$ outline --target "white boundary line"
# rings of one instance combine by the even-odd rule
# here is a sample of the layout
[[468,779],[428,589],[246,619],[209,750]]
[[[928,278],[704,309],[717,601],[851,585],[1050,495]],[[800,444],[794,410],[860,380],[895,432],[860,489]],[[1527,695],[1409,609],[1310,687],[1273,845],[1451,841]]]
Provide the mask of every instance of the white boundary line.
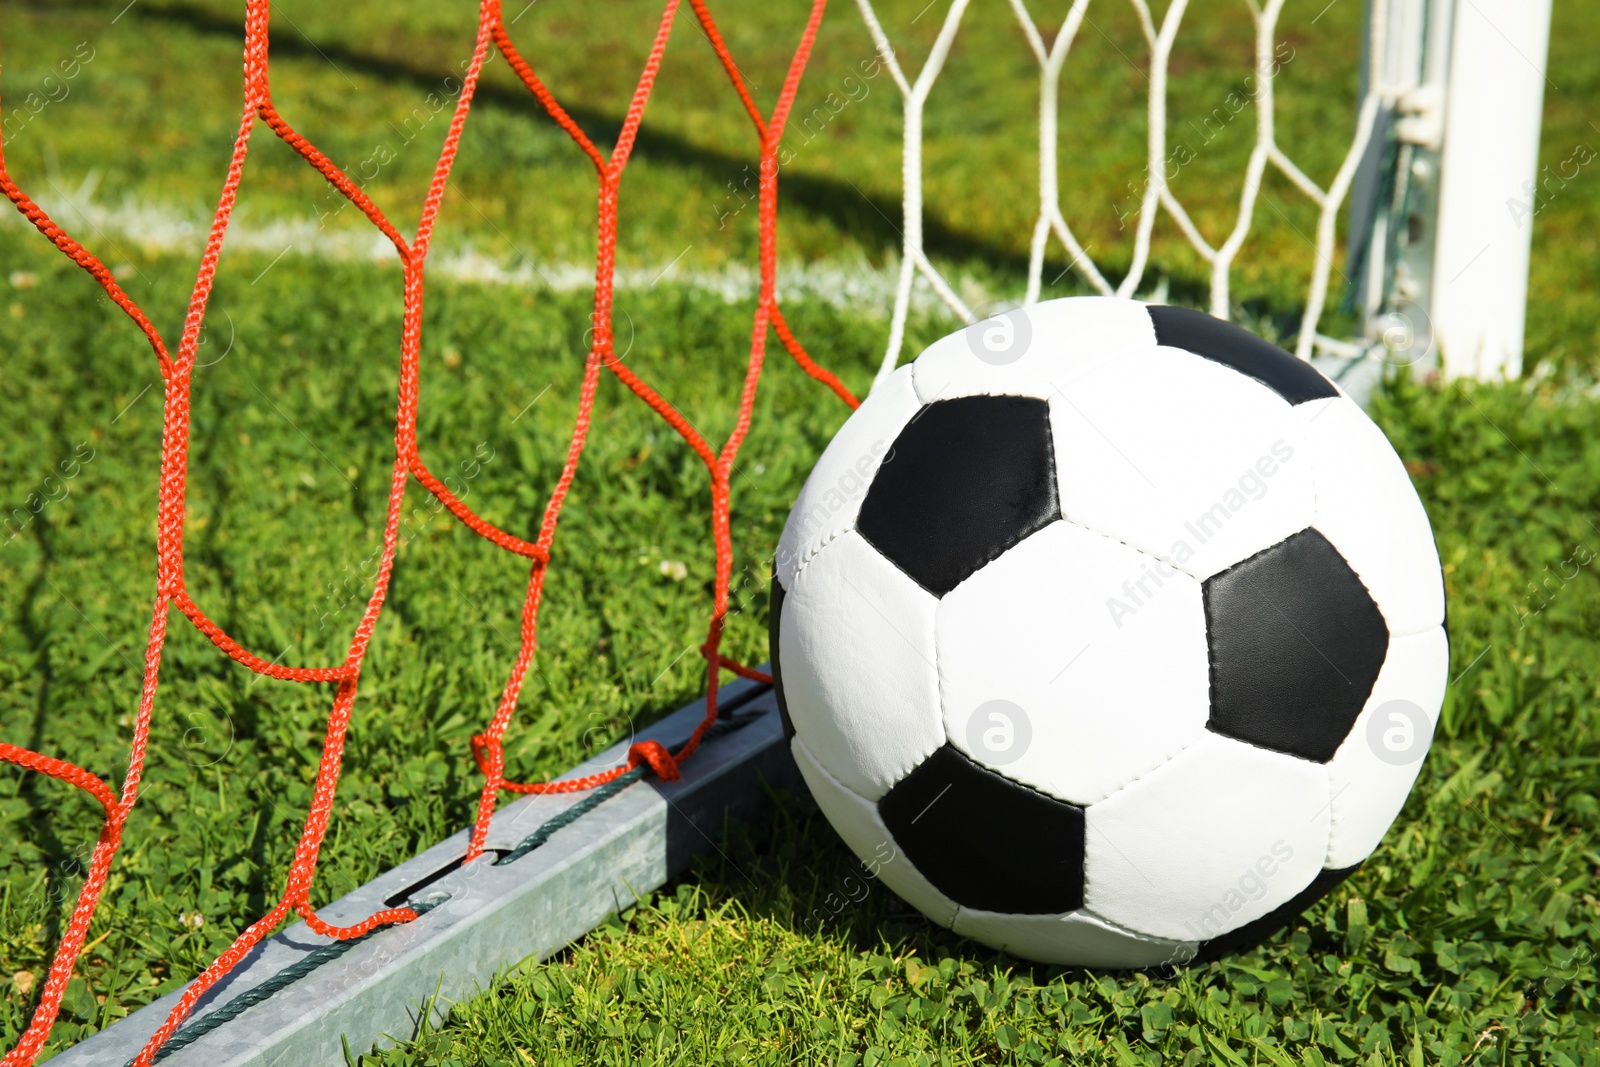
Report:
[[[202,251],[207,222],[160,204],[130,201],[116,208],[93,200],[93,176],[72,195],[43,199],[45,208],[67,229],[90,229],[137,248],[143,254],[197,255]],[[224,250],[303,260],[378,264],[398,262],[394,246],[380,235],[362,230],[319,229],[314,222],[282,220],[253,224],[246,220],[230,228]],[[879,315],[895,303],[899,266],[874,267],[864,259],[837,259],[816,262],[785,261],[779,266],[779,299],[821,302],[840,309]],[[532,262],[521,255],[512,261],[492,256],[465,242],[454,249],[439,249],[429,260],[429,274],[460,282],[556,292],[583,292],[594,288],[593,262]],[[730,302],[756,299],[761,279],[757,267],[734,263],[715,270],[672,270],[671,283],[716,295]],[[677,260],[617,269],[618,291],[649,290]],[[922,283],[912,292],[911,309],[943,318],[950,317],[948,297]],[[0,229],[31,230],[31,225],[16,212],[0,212]],[[108,260],[114,272],[121,265]]]

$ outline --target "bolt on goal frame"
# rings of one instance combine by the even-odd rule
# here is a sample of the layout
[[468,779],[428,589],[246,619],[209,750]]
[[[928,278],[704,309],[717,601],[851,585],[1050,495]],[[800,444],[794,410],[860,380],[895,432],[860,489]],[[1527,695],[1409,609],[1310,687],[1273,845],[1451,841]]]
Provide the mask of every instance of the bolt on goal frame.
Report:
[[[0,160],[0,190],[44,238],[91,275],[149,343],[165,384],[155,592],[135,735],[120,788],[60,756],[0,744],[0,760],[74,785],[100,802],[105,818],[81,894],[25,1032],[4,1067],[33,1063],[48,1036],[137,800],[168,625],[182,614],[222,653],[256,674],[329,689],[331,704],[312,803],[278,902],[185,989],[68,1050],[59,1063],[313,1063],[327,1060],[336,1038],[359,1052],[441,1010],[429,989],[463,997],[520,958],[550,954],[627,900],[616,886],[643,893],[674,875],[727,814],[748,814],[764,783],[793,783],[764,669],[734,662],[719,652],[732,572],[731,479],[772,337],[818,384],[819,402],[858,402],[841,381],[811,358],[784,318],[778,293],[779,149],[827,3],[796,6],[794,51],[773,110],[760,110],[705,0],[667,0],[616,144],[596,145],[571,117],[514,42],[498,0],[481,0],[473,53],[414,236],[402,235],[376,202],[276,109],[268,58],[271,0],[247,0],[241,120],[180,335],[171,345],[88,244],[58,225]],[[1318,216],[1295,352],[1322,361],[1354,389],[1395,362],[1494,380],[1520,372],[1530,228],[1513,207],[1534,182],[1550,11],[1549,0],[1369,0],[1361,88],[1342,165],[1319,180],[1303,171],[1276,139],[1273,64],[1284,0],[1244,0],[1255,30],[1255,136],[1231,228],[1204,234],[1167,180],[1167,79],[1189,2],[1172,0],[1158,18],[1148,0],[1092,0],[1132,4],[1146,43],[1148,155],[1128,268],[1113,280],[1074,233],[1058,144],[1063,74],[1093,3],[1072,0],[1060,22],[1043,24],[1024,0],[951,0],[928,12],[940,21],[932,48],[915,71],[871,0],[837,1],[830,18],[855,18],[902,97],[902,243],[879,380],[904,359],[912,293],[932,294],[960,322],[983,317],[936,266],[924,241],[924,113],[966,19],[1013,19],[1038,71],[1038,210],[1017,302],[1040,299],[1046,253],[1058,244],[1085,289],[1130,297],[1144,291],[1157,219],[1167,218],[1207,266],[1211,313],[1232,314],[1232,272],[1251,232],[1263,178],[1272,167],[1315,204]],[[242,648],[190,595],[183,572],[192,377],[206,309],[254,135],[280,138],[393,245],[403,268],[405,320],[384,551],[372,592],[341,664],[287,667]],[[531,541],[491,525],[451,492],[420,458],[418,415],[424,276],[436,222],[484,62],[503,54],[536,108],[562,128],[594,167],[597,203],[593,335],[566,457]],[[707,697],[642,736],[551,783],[508,781],[502,745],[536,649],[539,605],[563,506],[580,466],[597,383],[610,373],[686,442],[707,471],[717,569],[704,642]],[[471,828],[323,910],[310,901],[364,659],[393,574],[400,509],[413,479],[478,536],[528,563],[519,656],[472,750],[484,783]],[[619,191],[675,19],[695,19],[747,115],[760,178],[759,287],[735,429],[724,442],[707,441],[657,388],[623,363],[612,348]],[[1351,339],[1320,334],[1348,205],[1346,256],[1362,333]],[[510,922],[526,933],[513,958],[484,949]],[[499,809],[504,792],[527,798]]]

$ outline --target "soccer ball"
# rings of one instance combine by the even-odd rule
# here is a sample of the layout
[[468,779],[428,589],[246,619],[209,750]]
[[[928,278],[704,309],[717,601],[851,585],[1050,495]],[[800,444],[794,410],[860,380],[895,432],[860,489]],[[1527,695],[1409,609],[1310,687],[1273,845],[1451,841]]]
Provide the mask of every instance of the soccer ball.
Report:
[[1271,935],[1343,879],[1374,850],[1410,792],[1444,696],[1448,656],[1442,576],[1428,520],[1399,458],[1363,410],[1308,364],[1243,330],[1196,311],[1108,298],[1069,298],[997,314],[937,342],[878,386],[824,451],[790,514],[775,561],[770,655],[791,750],[819,806],[872,875],[943,927],[1037,962],[1103,967],[1145,967],[1211,958]]

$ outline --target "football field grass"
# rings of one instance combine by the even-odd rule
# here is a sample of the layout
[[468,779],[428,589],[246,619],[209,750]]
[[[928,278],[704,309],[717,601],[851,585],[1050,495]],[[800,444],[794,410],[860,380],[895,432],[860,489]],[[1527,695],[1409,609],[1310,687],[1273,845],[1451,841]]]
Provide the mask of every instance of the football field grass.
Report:
[[[1428,506],[1446,572],[1454,681],[1416,791],[1377,855],[1299,924],[1257,951],[1163,977],[1033,967],[932,928],[877,884],[861,895],[856,863],[807,799],[781,795],[761,826],[732,828],[711,859],[547,964],[526,967],[453,1013],[448,1027],[363,1063],[399,1064],[896,1063],[1599,1065],[1600,593],[1593,563],[1600,546],[1600,299],[1595,286],[1600,180],[1588,166],[1542,195],[1534,225],[1528,381],[1507,386],[1395,384],[1373,407]],[[188,577],[196,600],[247,647],[298,665],[337,661],[366,599],[392,453],[400,274],[302,163],[260,133],[196,375]],[[24,515],[0,534],[0,736],[122,780],[151,595],[161,388],[150,350],[86,277],[13,217],[0,226],[0,515]],[[592,253],[592,176],[497,62],[490,69],[445,206],[423,344],[421,450],[489,520],[526,535],[560,466],[576,400],[590,299],[575,271]],[[192,276],[196,227],[217,192],[237,111],[240,4],[0,2],[0,123],[13,176],[112,266],[162,330],[176,331]],[[329,694],[250,675],[179,620],[169,640],[145,788],[50,1048],[56,1051],[188,980],[278,897],[309,796]],[[698,459],[651,413],[608,378],[547,583],[539,654],[506,748],[513,777],[548,776],[696,696],[711,575],[708,491]],[[478,788],[467,739],[486,722],[514,655],[525,568],[465,530],[413,485],[394,587],[370,653],[313,902],[328,901],[464,825]],[[714,441],[731,430],[750,314],[755,222],[739,193],[754,137],[685,13],[624,186],[618,321],[628,359]],[[872,50],[852,6],[833,5],[798,107],[818,118],[784,174],[781,255],[789,321],[813,354],[862,393],[880,355],[898,219],[898,96],[886,77],[860,74]],[[473,5],[417,1],[346,8],[298,1],[281,4],[272,53],[280,109],[411,227],[444,123],[431,103],[468,53]],[[1016,291],[1031,220],[1035,75],[1004,4],[976,3],[929,118],[929,249],[973,298]],[[0,772],[0,1041],[9,1046],[26,1021],[100,822],[91,801],[38,775]],[[794,493],[846,410],[775,353],[734,482],[735,590],[727,652],[750,663],[766,659],[767,563]],[[1065,198],[1086,243],[1126,248],[1118,212],[1140,163],[1144,85],[1119,56],[1143,51],[1126,5],[1099,5],[1070,82],[1062,161],[1082,179]],[[546,3],[529,7],[514,32],[582,124],[603,139],[616,129],[653,23],[650,3]],[[1290,4],[1282,138],[1314,177],[1336,168],[1351,118],[1360,4]],[[1555,167],[1600,139],[1600,12],[1557,4],[1541,160]],[[1311,209],[1272,181],[1234,290],[1250,320],[1269,329],[1295,321]],[[1175,129],[1248,71],[1244,5],[1196,4],[1175,63]],[[803,13],[797,4],[712,6],[768,107]],[[1241,116],[1175,182],[1203,229],[1226,226],[1252,131]],[[1165,233],[1154,277],[1191,303],[1203,294],[1198,263]],[[883,6],[892,34],[924,49],[935,27],[918,2]],[[926,310],[913,317],[911,352],[951,327]]]

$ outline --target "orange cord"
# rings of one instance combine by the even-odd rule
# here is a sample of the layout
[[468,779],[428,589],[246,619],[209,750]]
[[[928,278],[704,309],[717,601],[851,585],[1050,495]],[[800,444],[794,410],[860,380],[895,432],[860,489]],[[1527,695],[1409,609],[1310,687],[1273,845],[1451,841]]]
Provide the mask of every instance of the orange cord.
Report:
[[[546,88],[509,38],[499,0],[481,0],[475,48],[428,191],[416,237],[409,243],[351,179],[279,114],[271,98],[267,49],[271,0],[246,0],[243,113],[174,358],[150,320],[98,259],[63,230],[13,182],[0,145],[0,191],[63,253],[82,266],[135,323],[153,348],[166,385],[157,530],[158,578],[127,778],[118,794],[109,783],[73,764],[9,744],[0,744],[0,761],[45,774],[86,791],[103,805],[106,815],[82,890],[63,934],[29,1026],[0,1066],[29,1067],[49,1036],[115,857],[142,777],[170,609],[176,608],[219,649],[251,671],[286,681],[337,684],[309,810],[279,903],[247,929],[194,981],[134,1062],[146,1067],[201,997],[292,913],[321,935],[337,939],[359,937],[380,926],[417,918],[412,908],[385,909],[350,927],[332,927],[318,918],[309,901],[320,849],[328,826],[362,665],[392,577],[407,479],[415,478],[473,532],[532,563],[523,609],[519,654],[492,719],[471,747],[485,778],[467,858],[481,854],[500,793],[566,793],[592,788],[645,764],[662,779],[673,780],[717,718],[719,671],[769,683],[771,677],[719,653],[732,573],[730,482],[734,461],[748,431],[770,327],[805,373],[824,384],[852,408],[859,403],[837,378],[810,359],[783,319],[776,297],[777,152],[827,1],[815,0],[770,120],[762,117],[703,0],[689,4],[757,130],[760,143],[760,290],[736,424],[721,448],[713,448],[664,397],[615,357],[612,313],[620,183],[661,64],[679,0],[667,0],[619,137],[608,156],[596,147]],[[235,207],[251,136],[258,119],[313,167],[395,246],[404,269],[404,311],[395,449],[381,559],[372,593],[340,667],[282,667],[244,649],[209,618],[189,595],[184,576],[183,537],[190,441],[192,373],[224,238]],[[546,505],[535,542],[515,537],[479,517],[437,479],[421,459],[417,433],[424,267],[439,209],[489,48],[497,47],[539,104],[595,165],[598,226],[593,333],[565,464]],[[713,609],[703,654],[707,662],[706,715],[676,756],[653,740],[631,745],[626,764],[603,774],[560,782],[514,783],[504,777],[503,741],[535,652],[539,606],[557,524],[584,449],[601,370],[610,371],[687,442],[709,471],[716,566]]]

